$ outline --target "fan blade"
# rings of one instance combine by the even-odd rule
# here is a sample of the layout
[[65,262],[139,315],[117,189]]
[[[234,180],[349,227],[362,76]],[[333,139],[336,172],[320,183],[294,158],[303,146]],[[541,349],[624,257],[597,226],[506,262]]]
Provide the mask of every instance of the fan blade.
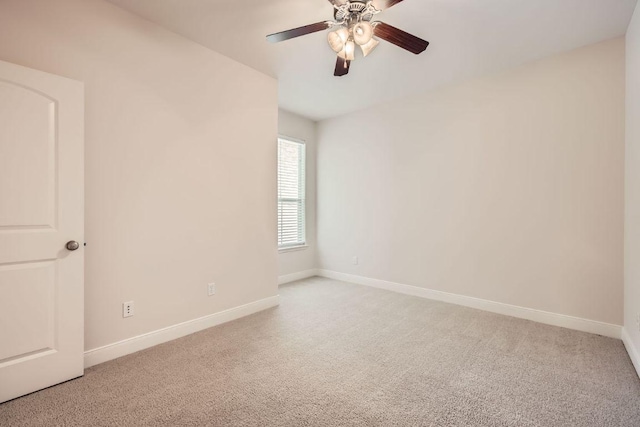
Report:
[[334,76],[343,76],[348,74],[350,66],[351,61],[338,57],[337,60],[335,69],[334,74]]
[[[330,3],[335,6],[340,6],[346,3],[347,0],[329,0]],[[403,0],[399,0],[401,1]]]
[[326,21],[295,28],[290,30],[272,34],[267,36],[267,40],[272,43],[280,42],[301,36],[325,30],[331,27],[331,23]]
[[429,42],[394,27],[383,22],[376,22],[374,28],[374,35],[411,52],[415,54],[419,54],[426,50],[429,44]]
[[395,5],[403,1],[404,0],[374,0],[374,6],[379,10],[384,10],[390,8]]

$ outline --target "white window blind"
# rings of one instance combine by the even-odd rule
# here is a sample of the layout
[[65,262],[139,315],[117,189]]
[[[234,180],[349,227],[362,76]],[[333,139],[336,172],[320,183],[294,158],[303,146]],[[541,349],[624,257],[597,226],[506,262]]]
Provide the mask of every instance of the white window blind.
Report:
[[305,143],[279,138],[278,143],[278,248],[283,249],[306,244],[305,237]]

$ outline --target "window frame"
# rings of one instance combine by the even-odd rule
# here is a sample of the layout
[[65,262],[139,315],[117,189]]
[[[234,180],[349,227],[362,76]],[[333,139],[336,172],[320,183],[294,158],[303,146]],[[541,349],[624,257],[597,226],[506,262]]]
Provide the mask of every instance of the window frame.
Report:
[[[308,248],[307,241],[307,179],[306,175],[307,169],[307,164],[306,141],[296,138],[281,134],[278,134],[277,141],[277,162],[276,167],[277,189],[277,245],[279,253],[291,252],[306,249]],[[300,202],[303,210],[302,221],[302,241],[284,245],[280,245],[280,214],[279,214],[281,199],[279,196],[280,180],[280,159],[279,150],[281,140],[287,142],[301,145],[302,149],[302,160],[300,163],[302,166],[303,180],[302,197],[293,200]],[[288,198],[286,200],[291,201],[292,199]]]

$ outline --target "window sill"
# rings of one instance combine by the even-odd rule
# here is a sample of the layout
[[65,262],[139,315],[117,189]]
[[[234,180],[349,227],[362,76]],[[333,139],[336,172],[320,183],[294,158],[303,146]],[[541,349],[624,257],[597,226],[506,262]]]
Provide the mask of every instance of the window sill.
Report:
[[295,246],[283,248],[279,248],[278,251],[278,253],[283,253],[299,251],[308,249],[308,245],[302,245],[298,246]]

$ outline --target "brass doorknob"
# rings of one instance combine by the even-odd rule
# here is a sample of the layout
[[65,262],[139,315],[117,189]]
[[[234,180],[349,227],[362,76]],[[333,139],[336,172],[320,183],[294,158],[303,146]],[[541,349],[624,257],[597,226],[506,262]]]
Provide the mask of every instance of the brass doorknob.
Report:
[[66,249],[70,251],[74,251],[78,249],[80,246],[80,245],[77,241],[73,241],[73,240],[66,243]]

